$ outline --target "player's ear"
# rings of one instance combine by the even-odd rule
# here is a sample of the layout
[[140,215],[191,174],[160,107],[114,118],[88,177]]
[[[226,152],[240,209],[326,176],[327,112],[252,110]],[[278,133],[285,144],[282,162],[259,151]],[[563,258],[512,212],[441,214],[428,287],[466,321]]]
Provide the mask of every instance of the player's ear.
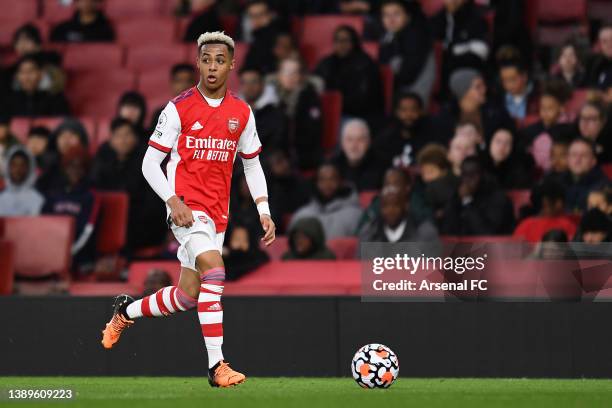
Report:
[[233,70],[235,66],[235,60],[233,56],[232,57],[230,66],[230,70]]

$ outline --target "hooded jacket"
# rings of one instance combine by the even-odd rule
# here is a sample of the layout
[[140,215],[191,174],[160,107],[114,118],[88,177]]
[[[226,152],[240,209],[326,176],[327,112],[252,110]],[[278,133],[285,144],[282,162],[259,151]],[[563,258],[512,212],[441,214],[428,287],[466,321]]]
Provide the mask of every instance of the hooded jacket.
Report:
[[[13,146],[8,152],[3,171],[7,176],[5,180],[7,185],[0,195],[0,216],[19,216],[38,215],[44,203],[44,198],[34,187],[36,179],[36,171],[35,173],[36,164],[35,160],[28,150],[20,146]],[[28,157],[29,171],[23,183],[16,185],[7,174],[9,174],[8,167],[13,156],[18,152],[22,152]]]
[[325,203],[318,197],[314,198],[310,203],[302,207],[295,213],[291,224],[290,229],[301,219],[310,217],[318,219],[323,226],[325,235],[328,239],[340,237],[353,236],[357,228],[362,211],[359,205],[358,195],[355,190],[347,188],[341,188],[336,194],[334,198]]
[[[325,234],[322,225],[316,218],[310,217],[305,217],[294,223],[289,232],[289,249],[282,257],[283,260],[294,260],[298,259],[305,260],[317,260],[334,259],[336,258],[333,252],[326,246],[325,239]],[[296,252],[295,245],[295,236],[297,232],[301,232],[308,237],[309,237],[312,242],[312,249],[306,254],[301,255]]]

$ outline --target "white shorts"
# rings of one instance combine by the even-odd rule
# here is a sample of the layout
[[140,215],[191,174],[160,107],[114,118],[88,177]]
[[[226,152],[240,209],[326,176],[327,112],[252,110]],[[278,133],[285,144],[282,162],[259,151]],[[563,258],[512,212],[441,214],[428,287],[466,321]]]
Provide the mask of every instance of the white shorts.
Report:
[[180,245],[177,253],[177,257],[182,266],[197,271],[196,264],[196,259],[198,255],[204,252],[214,250],[222,252],[225,232],[217,233],[214,221],[205,213],[201,211],[193,211],[194,223],[190,228],[184,227],[178,227],[173,224],[171,228],[173,233]]

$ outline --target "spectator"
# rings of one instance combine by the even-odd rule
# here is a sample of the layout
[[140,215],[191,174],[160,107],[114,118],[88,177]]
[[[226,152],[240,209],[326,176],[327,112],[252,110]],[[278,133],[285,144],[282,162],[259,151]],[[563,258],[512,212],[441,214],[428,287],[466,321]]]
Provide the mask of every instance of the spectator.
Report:
[[577,44],[574,41],[570,40],[564,43],[558,52],[557,65],[553,71],[554,77],[565,82],[571,89],[579,88],[585,85],[586,76],[583,64],[582,65],[583,58],[582,53]]
[[45,195],[50,191],[61,190],[65,184],[65,178],[62,174],[62,162],[63,158],[71,148],[79,147],[85,150],[88,148],[89,142],[87,133],[83,125],[77,119],[65,119],[52,133],[48,150],[49,161],[45,171],[39,177],[37,184],[37,189]]
[[319,62],[314,72],[324,80],[326,89],[340,91],[343,97],[342,114],[349,116],[355,116],[371,120],[377,115],[382,115],[383,97],[379,67],[363,49],[358,34],[354,28],[345,25],[338,27],[335,31],[333,39],[333,53]]
[[433,124],[429,116],[425,113],[422,99],[416,93],[404,93],[398,96],[393,117],[390,124],[384,129],[374,142],[374,148],[387,165],[407,167],[413,165],[420,150],[426,144],[436,140],[433,130]]
[[165,270],[153,268],[148,272],[144,282],[144,287],[143,296],[149,296],[157,292],[161,289],[168,286],[172,286],[172,280],[169,274]]
[[419,3],[415,1],[393,0],[384,0],[381,9],[382,23],[385,31],[380,41],[379,63],[389,65],[394,74],[394,89],[398,91],[408,91],[417,93],[427,106],[435,78],[435,60],[431,35],[427,21],[421,10]]
[[27,145],[26,143],[28,149],[31,153],[35,160],[35,164],[38,172],[43,173],[47,171],[53,161],[53,155],[50,150],[50,141],[51,133],[49,129],[43,126],[36,126],[31,128],[30,129],[28,134]]
[[[292,58],[300,58],[300,53],[299,46],[294,38],[290,33],[286,32],[281,32],[276,36],[276,40],[272,51],[274,55],[276,61],[281,61],[285,59]],[[255,67],[249,67],[252,68],[257,68]]]
[[234,176],[232,179],[232,185],[230,201],[230,213],[232,218],[232,222],[239,224],[249,229],[249,234],[255,237],[261,236],[262,229],[261,228],[260,217],[253,202],[243,171],[239,167],[234,169]]
[[[40,86],[41,90],[45,90],[54,93],[62,91],[65,83],[65,75],[61,68],[62,58],[60,54],[54,51],[47,51],[42,49],[42,38],[39,30],[35,25],[28,23],[17,29],[13,36],[13,48],[17,57],[21,58],[27,55],[35,57],[42,64],[44,73]],[[9,69],[12,77],[16,71],[16,65]]]
[[557,80],[552,80],[544,86],[539,102],[539,121],[528,126],[521,131],[521,137],[522,141],[518,148],[523,151],[530,150],[535,162],[540,169],[547,172],[551,166],[551,147],[555,141],[569,141],[574,133],[574,127],[567,123],[564,110],[564,105],[570,94],[570,90],[564,82]]
[[477,154],[476,142],[475,142],[474,138],[464,133],[457,133],[449,143],[448,155],[448,159],[452,167],[452,171],[455,176],[459,176],[461,173],[461,167],[464,160],[466,158]]
[[444,146],[437,144],[429,144],[422,149],[417,157],[417,161],[420,172],[423,192],[426,205],[431,211],[435,221],[439,222],[443,215],[446,204],[452,197],[458,185],[459,179],[452,171],[452,166],[448,158],[448,153]]
[[316,190],[313,198],[310,203],[297,210],[293,217],[290,227],[295,224],[298,220],[309,217],[317,218],[323,226],[327,238],[345,237],[354,235],[361,213],[357,194],[355,190],[345,185],[338,168],[331,163],[321,164],[317,171],[316,180]]
[[[192,64],[187,64],[181,63],[173,66],[170,72],[170,81],[169,85],[172,96],[177,96],[188,89],[196,85],[196,75],[194,67]],[[151,122],[149,128],[151,134],[157,124],[158,118],[165,106],[156,108],[151,118]]]
[[[580,213],[586,209],[586,202],[588,194],[591,190],[599,189],[606,185],[608,181],[598,165],[593,146],[589,140],[582,138],[577,138],[569,144],[568,157],[568,170],[556,179],[564,185],[566,192],[566,210]],[[549,179],[553,176],[548,175],[545,179]]]
[[165,224],[154,221],[165,218],[165,205],[149,187],[141,173],[142,160],[144,156],[144,146],[139,145],[138,137],[134,126],[128,119],[116,118],[111,123],[111,135],[110,140],[99,147],[92,166],[91,177],[93,185],[99,190],[124,191],[129,195],[129,204],[126,247],[129,253],[143,248],[161,245],[165,238],[166,228]]
[[322,127],[321,108],[319,92],[322,88],[319,77],[308,77],[303,61],[293,58],[281,61],[278,72],[271,80],[280,98],[280,107],[289,119],[289,127],[288,138],[292,143],[290,147],[296,158],[298,167],[302,170],[313,170],[322,159],[322,152],[321,141]]
[[[494,55],[502,49],[509,46],[520,51],[523,56],[533,56],[533,47],[530,30],[525,30],[525,17],[528,11],[529,0],[516,0],[512,1],[500,0],[491,0],[487,5],[487,10],[493,10],[493,15],[492,27],[487,27],[492,29],[493,50],[492,55]],[[529,59],[527,62],[529,69],[531,67]],[[485,18],[489,17],[485,13]],[[481,1],[477,3],[483,4]]]
[[396,242],[432,242],[437,241],[438,237],[436,228],[430,221],[426,220],[418,224],[409,211],[409,206],[405,196],[397,189],[393,187],[387,187],[382,191],[381,200],[380,216],[377,221],[374,233],[364,239],[365,241],[395,243]]
[[44,214],[69,215],[75,218],[75,240],[72,246],[71,251],[73,262],[73,268],[80,276],[92,273],[95,254],[95,243],[92,237],[99,210],[99,200],[90,189],[90,183],[88,177],[89,158],[86,150],[77,144],[66,150],[61,159],[61,170],[60,175],[62,183],[55,185],[53,189],[47,193],[43,210]]
[[358,191],[379,189],[385,169],[385,164],[379,159],[374,151],[371,147],[371,141],[370,130],[367,124],[363,119],[348,119],[342,127],[341,136],[341,151],[335,156],[334,161],[344,179],[350,182],[356,187]]
[[461,166],[461,174],[458,188],[446,207],[440,225],[441,233],[447,235],[467,236],[474,235],[489,235],[510,234],[513,229],[514,220],[512,204],[505,194],[493,180],[485,173],[481,163],[476,157],[472,156],[465,159]]
[[364,20],[364,30],[363,37],[365,40],[374,41],[379,40],[383,33],[383,29],[381,23],[377,17],[380,11],[379,8],[379,0],[338,0],[338,10],[340,14],[346,15],[361,16]]
[[531,187],[533,177],[533,161],[531,157],[523,153],[517,149],[514,136],[512,132],[506,129],[500,129],[494,134],[484,158],[484,164],[485,168],[490,174],[494,176],[498,184],[504,189],[522,189]]
[[146,101],[140,93],[133,91],[128,91],[121,96],[117,107],[117,117],[125,119],[132,123],[135,129],[141,143],[146,144],[150,135],[144,127],[144,121],[147,111]]
[[109,42],[114,41],[115,37],[114,31],[110,22],[101,9],[102,5],[99,0],[74,0],[76,10],[71,19],[61,23],[54,27],[51,32],[50,38],[52,42]]
[[481,129],[486,142],[490,140],[496,130],[502,128],[514,130],[514,123],[504,108],[499,106],[494,103],[487,101],[486,94],[487,89],[482,75],[477,71],[470,69],[461,69],[452,73],[450,80],[450,88],[455,98],[443,108],[437,119],[438,131],[438,140],[445,142],[450,139],[457,123],[467,121],[473,122]]
[[464,135],[468,136],[473,142],[476,147],[477,151],[482,151],[486,150],[486,143],[482,134],[482,129],[480,129],[479,125],[474,122],[469,120],[467,120],[458,122],[455,128],[455,136],[459,136]]
[[575,259],[575,255],[568,244],[568,237],[564,230],[558,229],[553,229],[546,232],[542,237],[541,241],[536,247],[533,253],[528,257],[531,259],[543,259],[552,260]]
[[442,84],[446,84],[451,72],[461,68],[473,68],[482,72],[489,55],[489,46],[486,40],[488,33],[488,27],[486,22],[479,12],[473,0],[444,0],[444,8],[432,18],[431,22],[434,38],[442,42],[443,48]]
[[0,194],[0,216],[22,216],[39,215],[44,202],[44,198],[34,187],[36,176],[36,166],[35,161],[31,154],[25,149],[19,146],[13,146],[7,153],[6,168],[2,170],[6,175],[6,185],[4,190]]
[[17,89],[13,90],[7,101],[5,109],[14,116],[55,116],[68,115],[70,110],[67,102],[62,92],[53,93],[49,91],[41,89],[44,71],[41,61],[36,57],[32,55],[26,55],[19,60],[15,76]]
[[196,42],[198,38],[202,33],[206,32],[223,31],[223,28],[220,22],[219,17],[218,5],[217,0],[192,0],[190,4],[192,16],[183,38],[183,41],[189,43]]
[[274,150],[266,157],[266,162],[268,170],[267,175],[267,180],[270,206],[272,215],[278,232],[283,234],[285,226],[285,220],[289,217],[300,207],[308,202],[308,194],[309,190],[307,185],[300,175],[293,171],[287,153],[281,150]]
[[565,141],[553,141],[551,148],[550,154],[551,160],[551,166],[548,175],[552,176],[553,178],[558,177],[568,170],[567,158],[568,154],[569,147],[569,143]]
[[534,197],[538,207],[540,207],[539,212],[536,216],[528,217],[521,222],[514,231],[513,236],[533,243],[542,241],[546,233],[551,230],[555,229],[563,231],[567,237],[573,237],[576,231],[576,225],[574,221],[565,214],[565,192],[563,186],[553,181],[549,181],[542,184],[538,189],[537,199]]
[[605,24],[599,29],[598,40],[600,51],[591,58],[588,65],[588,77],[587,81],[590,86],[599,87],[604,83],[609,80],[609,77],[612,76],[612,24]]
[[254,68],[242,70],[240,77],[241,89],[240,87],[241,94],[244,99],[250,106],[253,111],[257,125],[257,129],[260,141],[265,148],[264,152],[264,159],[268,151],[272,151],[280,149],[288,153],[288,121],[286,116],[282,110],[278,107],[279,99],[273,86],[265,84],[262,72]]
[[594,245],[604,242],[612,242],[612,222],[609,217],[598,209],[595,208],[587,211],[582,217],[578,231],[573,241]]
[[257,238],[250,233],[248,228],[244,226],[233,224],[227,231],[226,245],[223,249],[223,258],[228,280],[235,280],[254,270],[269,261],[269,255],[260,249]]
[[515,61],[505,61],[500,65],[499,74],[503,89],[503,102],[507,112],[513,119],[521,120],[530,115],[536,114],[538,109],[538,100],[539,96],[534,84],[530,82],[527,70],[522,63]]
[[587,206],[588,210],[595,208],[599,209],[601,211],[609,217],[612,217],[612,190],[610,187],[600,190],[595,190],[590,192],[587,199]]
[[246,8],[246,24],[250,27],[251,31],[252,41],[246,41],[251,43],[249,49],[246,55],[243,67],[253,68],[257,68],[268,74],[275,71],[279,62],[276,59],[273,51],[278,35],[287,31],[283,23],[270,8],[269,3],[265,0],[254,0],[249,2]]
[[579,134],[593,143],[594,145],[597,158],[600,163],[608,163],[612,162],[612,127],[607,125],[608,120],[606,108],[604,104],[598,101],[588,101],[581,109],[578,118],[578,126]]
[[19,143],[15,136],[11,133],[10,126],[10,117],[0,114],[0,176],[4,175],[3,169],[4,169],[6,165],[5,162],[6,154],[11,147]]
[[326,245],[326,238],[324,230],[319,219],[312,217],[306,217],[300,219],[291,226],[288,237],[289,247],[288,251],[282,256],[282,260],[332,260],[336,258],[334,254]]

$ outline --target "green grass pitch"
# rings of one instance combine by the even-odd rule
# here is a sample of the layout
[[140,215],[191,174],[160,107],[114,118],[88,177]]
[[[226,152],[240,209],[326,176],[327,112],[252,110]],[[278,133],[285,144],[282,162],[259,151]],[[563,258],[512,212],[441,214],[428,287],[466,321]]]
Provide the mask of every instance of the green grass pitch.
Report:
[[[400,377],[389,389],[362,389],[350,378],[248,378],[244,384],[230,389],[212,389],[207,383],[205,378],[131,377],[0,377],[0,406],[15,407],[43,406],[56,407],[113,407],[117,408],[156,407],[172,408],[261,407],[309,407],[418,407],[471,408],[488,407],[574,407],[612,407],[612,380],[484,379],[422,379],[404,378]],[[10,402],[7,398],[9,388],[42,388],[46,389],[71,388],[77,393],[73,401],[24,402]]]

